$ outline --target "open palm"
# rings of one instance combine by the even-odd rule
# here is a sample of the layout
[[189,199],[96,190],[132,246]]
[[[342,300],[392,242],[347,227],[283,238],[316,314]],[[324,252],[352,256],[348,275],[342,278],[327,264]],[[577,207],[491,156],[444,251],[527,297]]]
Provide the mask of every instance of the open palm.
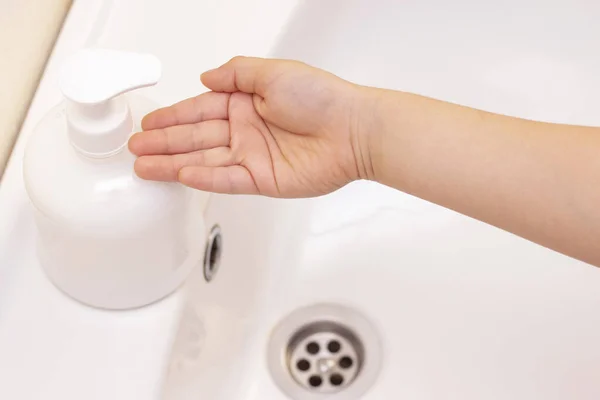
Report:
[[202,81],[211,91],[154,112],[145,117],[142,123],[144,131],[133,136],[129,143],[130,151],[139,156],[134,168],[140,177],[153,180],[176,181],[201,190],[223,193],[246,194],[260,194],[275,197],[297,197],[321,195],[332,191],[361,176],[364,166],[356,150],[361,145],[353,125],[356,87],[330,74],[298,62],[237,57],[221,67],[203,74]]

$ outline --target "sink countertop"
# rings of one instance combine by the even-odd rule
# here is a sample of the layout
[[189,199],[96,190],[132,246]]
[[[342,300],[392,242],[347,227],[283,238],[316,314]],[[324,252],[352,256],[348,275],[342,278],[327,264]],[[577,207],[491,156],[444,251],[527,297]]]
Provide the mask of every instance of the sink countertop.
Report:
[[73,0],[0,0],[0,89],[0,147],[0,178],[26,114],[51,50]]

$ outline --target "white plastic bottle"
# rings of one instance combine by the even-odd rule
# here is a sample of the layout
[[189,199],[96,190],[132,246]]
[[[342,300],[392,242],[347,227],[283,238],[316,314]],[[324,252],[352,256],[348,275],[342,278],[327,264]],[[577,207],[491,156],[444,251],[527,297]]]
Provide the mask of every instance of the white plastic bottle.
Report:
[[156,84],[160,77],[161,67],[159,60],[151,55],[103,49],[85,49],[72,56],[64,65],[60,78],[60,87],[66,99],[41,120],[27,145],[24,161],[24,178],[27,191],[33,205],[38,233],[37,245],[40,263],[54,284],[70,296],[91,306],[110,309],[124,309],[142,306],[157,301],[174,291],[185,279],[201,258],[204,241],[204,230],[201,206],[196,203],[193,191],[175,183],[154,182],[138,179],[133,170],[134,156],[127,150],[127,141],[132,132],[139,130],[140,117],[157,107],[143,98],[124,93],[137,88]]

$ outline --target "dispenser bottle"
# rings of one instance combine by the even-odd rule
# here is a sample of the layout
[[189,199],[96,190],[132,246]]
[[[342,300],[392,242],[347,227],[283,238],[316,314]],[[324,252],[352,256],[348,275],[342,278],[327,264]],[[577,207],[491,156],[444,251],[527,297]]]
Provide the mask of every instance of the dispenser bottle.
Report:
[[140,129],[139,122],[142,116],[157,107],[145,98],[125,93],[134,89],[156,84],[160,78],[161,66],[157,58],[150,55],[103,49],[85,49],[75,54],[64,64],[60,77],[60,88],[66,100],[48,113],[36,127],[26,148],[24,160],[24,180],[32,205],[38,232],[37,242],[38,258],[47,275],[57,287],[72,297],[91,306],[110,309],[124,309],[142,306],[159,300],[175,290],[184,280],[201,258],[204,236],[202,210],[192,190],[175,183],[143,181],[133,171],[134,156],[128,151],[127,142],[130,135]]

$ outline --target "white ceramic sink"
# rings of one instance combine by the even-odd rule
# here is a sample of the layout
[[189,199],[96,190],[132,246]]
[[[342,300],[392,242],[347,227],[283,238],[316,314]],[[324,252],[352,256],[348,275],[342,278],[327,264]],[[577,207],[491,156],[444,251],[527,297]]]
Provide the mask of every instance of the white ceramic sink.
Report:
[[[33,228],[20,178],[21,137],[0,189],[0,398],[31,399],[236,399],[285,400],[285,396],[269,372],[267,355],[274,328],[292,312],[302,307],[324,303],[343,305],[365,316],[376,332],[362,340],[380,343],[382,359],[376,378],[361,399],[462,400],[597,400],[600,396],[600,270],[568,258],[471,219],[373,183],[359,181],[331,195],[315,199],[287,200],[211,195],[206,211],[206,226],[220,225],[223,237],[222,259],[215,279],[207,284],[199,267],[182,290],[160,303],[136,311],[115,313],[92,310],[63,297],[43,276],[32,253]],[[600,3],[589,1],[376,1],[342,0],[289,2],[263,0],[254,7],[240,1],[170,2],[166,5],[138,0],[113,5],[99,44],[153,52],[165,60],[165,81],[147,94],[166,104],[204,90],[193,84],[199,72],[239,53],[300,59],[360,83],[406,90],[492,111],[542,120],[599,125],[600,61],[598,50]],[[58,96],[53,80],[60,59],[78,46],[74,31],[97,18],[76,2],[24,128],[24,134]]]

